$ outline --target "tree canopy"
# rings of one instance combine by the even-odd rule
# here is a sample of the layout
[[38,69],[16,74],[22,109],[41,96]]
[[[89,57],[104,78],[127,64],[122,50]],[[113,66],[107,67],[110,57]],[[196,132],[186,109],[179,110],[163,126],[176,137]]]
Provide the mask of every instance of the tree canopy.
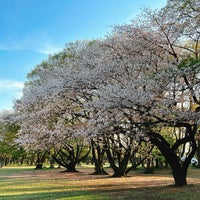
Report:
[[[129,24],[114,26],[112,33],[103,39],[89,42],[85,41],[67,44],[66,48],[59,53],[49,57],[49,59],[39,65],[29,74],[27,83],[24,89],[22,98],[16,101],[15,105],[16,117],[21,127],[17,142],[28,149],[58,149],[65,145],[73,135],[87,138],[93,136],[109,142],[106,147],[112,144],[110,133],[113,139],[120,138],[114,145],[124,145],[126,151],[129,144],[124,142],[129,140],[150,142],[159,149],[171,167],[176,186],[187,184],[186,177],[189,164],[196,151],[195,135],[199,132],[200,114],[191,109],[194,104],[200,105],[200,76],[199,72],[200,68],[199,55],[200,51],[199,40],[200,6],[197,0],[190,1],[184,0],[180,1],[169,0],[167,6],[160,10],[155,11],[147,9],[143,11],[142,15],[135,19]],[[173,144],[169,143],[165,136],[166,130],[176,138]],[[129,150],[124,153],[132,155],[133,150]],[[180,159],[184,153],[186,157],[184,162]],[[187,146],[180,154],[180,148]],[[176,136],[181,131],[180,137]]]

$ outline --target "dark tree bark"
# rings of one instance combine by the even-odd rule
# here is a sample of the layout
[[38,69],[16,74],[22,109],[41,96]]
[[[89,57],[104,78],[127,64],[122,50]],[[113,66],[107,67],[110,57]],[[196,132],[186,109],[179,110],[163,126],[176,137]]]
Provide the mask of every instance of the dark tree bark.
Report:
[[[191,125],[187,123],[180,123],[176,125],[178,126],[176,127],[184,127],[186,128],[186,132],[185,137],[182,138],[177,140],[172,146],[167,142],[163,136],[157,133],[153,132],[150,133],[149,136],[153,144],[156,145],[163,155],[170,166],[172,171],[173,177],[175,182],[175,186],[182,186],[187,185],[187,171],[189,166],[191,162],[191,160],[195,153],[197,149],[197,147],[195,139],[195,134],[197,129],[197,125]],[[185,160],[186,161],[181,161],[181,160],[177,155],[177,150],[179,146],[187,143],[190,142],[191,144],[191,150],[188,154]]]
[[197,139],[197,157],[198,163],[197,167],[200,168],[200,134],[198,134]]
[[124,154],[123,155],[119,153],[116,154],[118,154],[117,156],[122,158],[120,160],[118,157],[118,161],[116,164],[115,160],[114,155],[113,157],[112,150],[109,148],[107,148],[106,152],[108,160],[112,169],[113,169],[114,174],[111,176],[116,177],[122,177],[127,175],[127,170],[128,162],[130,158],[131,155],[129,151],[128,151]]
[[94,139],[91,139],[92,156],[92,159],[94,163],[95,167],[95,172],[92,174],[97,175],[105,175],[109,174],[105,171],[103,166],[104,160],[105,149],[104,149],[103,145],[99,144],[100,142],[98,138],[97,137],[97,141],[94,141]]
[[43,167],[44,161],[45,163],[46,156],[46,152],[44,153],[39,152],[38,154],[37,152],[37,158],[35,166],[36,164],[36,168],[34,169],[42,169]]
[[51,157],[49,161],[50,163],[49,169],[50,167],[50,169],[54,169],[55,168],[54,163],[55,165],[55,160]]
[[[140,164],[141,164],[144,159],[137,159],[136,153],[137,154],[146,154],[141,157],[145,158],[149,155],[153,148],[152,144],[149,143],[150,142],[145,141],[144,137],[140,137],[134,127],[132,127],[131,120],[130,118],[129,123],[130,124],[129,128],[125,128],[115,125],[113,129],[113,132],[105,134],[104,133],[103,140],[105,147],[107,158],[114,173],[113,172],[113,177],[118,177],[127,176],[127,175],[131,170],[135,168]],[[135,157],[135,162],[133,163],[133,157]],[[146,148],[148,143],[149,145],[150,144],[149,148]],[[129,163],[133,164],[132,165],[133,166],[128,166]]]
[[[125,141],[123,137],[123,133],[121,136],[118,132],[117,134],[110,134],[110,136],[109,137],[105,137],[104,140],[105,147],[107,158],[113,171],[114,172],[112,176],[115,177],[120,177],[127,176],[127,174],[130,170],[129,171],[128,164],[130,159],[134,152],[132,142],[133,138],[129,138],[129,140],[127,140],[127,143],[124,143]],[[122,131],[116,127],[117,132],[118,130]]]
[[57,163],[61,166],[65,167],[66,168],[66,172],[79,172],[76,169],[76,165],[81,162],[81,161],[87,157],[90,151],[90,148],[83,156],[83,146],[78,144],[74,146],[68,144],[68,145],[63,146],[63,148],[59,150],[52,156]]

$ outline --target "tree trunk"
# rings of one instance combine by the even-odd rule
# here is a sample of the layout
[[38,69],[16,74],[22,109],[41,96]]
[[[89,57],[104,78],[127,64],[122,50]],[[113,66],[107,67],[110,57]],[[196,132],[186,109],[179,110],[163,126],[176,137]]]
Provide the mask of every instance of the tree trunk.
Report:
[[43,167],[43,163],[37,163],[35,169],[42,169]]
[[64,172],[79,172],[76,169],[76,165],[81,162],[81,161],[87,157],[90,151],[90,148],[82,157],[81,154],[83,150],[82,148],[79,148],[78,145],[76,151],[72,146],[70,150],[66,149],[61,149],[57,151],[57,154],[52,155],[53,159],[55,160],[57,164],[66,168],[66,171]]
[[151,158],[147,158],[146,161],[146,165],[144,173],[148,174],[152,174],[153,173],[152,166]]
[[173,179],[174,177],[175,186],[182,186],[187,185],[187,170],[189,165],[188,161],[188,157],[186,162],[185,160],[184,163],[181,163],[181,162],[175,153],[176,152],[171,151],[171,149],[166,148],[164,152],[162,148],[162,152],[164,156],[169,164],[172,171]]
[[127,168],[128,162],[130,158],[130,154],[128,152],[127,155],[124,155],[124,158],[121,160],[119,161],[118,159],[118,167],[115,163],[115,159],[114,159],[110,150],[111,149],[107,149],[106,152],[108,160],[112,169],[114,173],[112,176],[115,177],[122,177],[127,175]]
[[108,174],[104,169],[103,165],[98,163],[95,163],[95,172],[91,174],[98,175],[107,175]]
[[61,154],[60,155],[61,159],[56,157],[57,156],[52,155],[54,156],[52,156],[54,160],[55,160],[58,165],[59,163],[59,166],[62,166],[66,168],[67,169],[63,172],[78,172],[76,169],[77,162],[76,162],[73,160],[69,160],[69,157],[67,158],[66,159],[64,154],[63,158]]
[[37,153],[36,167],[35,169],[42,169],[43,168],[43,164],[45,161],[46,156],[46,152],[44,153]]
[[[196,131],[195,127],[193,132],[191,126],[188,125],[187,130],[190,135],[184,138],[177,140],[174,145],[170,146],[170,144],[165,140],[163,136],[154,132],[151,132],[151,135],[150,135],[152,143],[156,145],[163,155],[170,166],[172,171],[173,177],[175,182],[175,186],[182,186],[187,185],[187,170],[190,164],[191,160],[191,159],[194,155],[197,149],[196,142],[194,138],[194,136]],[[187,156],[184,162],[181,162],[180,158],[176,155],[176,151],[178,147],[182,144],[186,144],[188,141],[192,143],[191,146],[191,151]]]
[[102,148],[97,144],[93,141],[91,141],[92,151],[92,159],[95,165],[95,172],[91,174],[98,175],[104,175],[109,174],[104,170],[103,163],[103,159],[105,151],[103,148],[102,146]]
[[175,166],[171,166],[172,172],[174,178],[175,184],[175,186],[179,186],[177,187],[187,185],[187,178],[186,180],[187,176],[187,168]]
[[66,171],[67,172],[78,172],[78,170],[76,170],[76,164],[78,164],[74,162],[69,164],[68,165]]
[[52,169],[56,168],[55,167],[54,164],[54,159],[52,158],[50,158],[50,164],[49,168]]
[[198,135],[197,138],[197,157],[198,163],[197,167],[200,168],[200,135]]

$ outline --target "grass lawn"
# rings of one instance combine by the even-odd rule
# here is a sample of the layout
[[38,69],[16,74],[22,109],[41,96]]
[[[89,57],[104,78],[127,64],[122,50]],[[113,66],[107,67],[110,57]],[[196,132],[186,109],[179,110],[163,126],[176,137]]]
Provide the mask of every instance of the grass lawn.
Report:
[[132,172],[129,177],[113,178],[108,175],[101,176],[95,175],[89,175],[93,172],[93,168],[79,167],[79,173],[62,173],[63,169],[47,170],[35,170],[32,168],[4,168],[0,169],[0,200],[75,200],[90,200],[94,199],[111,200],[115,199],[140,200],[200,200],[200,169],[190,168],[188,175],[188,186],[178,188],[172,186],[173,180],[169,170],[159,170],[152,174],[143,174],[141,170],[137,170]]

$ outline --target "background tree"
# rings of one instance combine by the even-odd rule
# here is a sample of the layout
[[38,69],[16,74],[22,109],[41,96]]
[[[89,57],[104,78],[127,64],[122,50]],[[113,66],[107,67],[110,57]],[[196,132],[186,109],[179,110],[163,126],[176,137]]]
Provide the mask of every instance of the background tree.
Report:
[[22,164],[24,159],[25,153],[23,149],[16,146],[14,140],[15,142],[17,131],[18,131],[20,127],[13,121],[13,113],[12,113],[8,111],[3,111],[5,112],[0,113],[0,157],[1,161],[0,166],[2,167],[8,165],[12,163]]
[[77,164],[78,164],[86,158],[90,152],[90,147],[83,137],[79,136],[75,136],[77,137],[73,137],[66,139],[71,141],[64,142],[61,148],[55,150],[55,152],[53,156],[54,160],[61,166],[62,166],[66,168],[66,172],[77,172],[76,168]]
[[[48,60],[39,65],[28,75],[29,79],[25,86],[23,93],[23,97],[15,103],[16,114],[16,119],[21,126],[21,128],[18,134],[18,138],[16,142],[28,150],[39,152],[39,160],[44,157],[40,152],[44,152],[45,155],[53,151],[55,160],[61,164],[66,166],[69,161],[71,166],[73,161],[77,164],[81,159],[80,152],[83,147],[79,144],[74,142],[73,137],[77,139],[77,135],[79,130],[79,126],[84,126],[87,117],[87,113],[84,113],[84,109],[81,108],[85,97],[82,97],[73,90],[73,88],[65,88],[65,77],[67,80],[71,79],[71,75],[79,68],[73,68],[74,60],[82,56],[79,52],[84,46],[85,42],[81,43],[69,44],[63,51],[50,57]],[[62,161],[65,154],[66,158],[65,165]],[[63,158],[62,159],[56,158],[56,155]],[[76,143],[76,150],[73,148]]]
[[105,157],[105,153],[106,151],[105,146],[103,141],[103,137],[100,135],[96,135],[94,136],[90,136],[91,144],[92,159],[92,163],[94,163],[95,167],[95,172],[93,174],[101,175],[108,174],[104,169],[104,163],[106,159]]

